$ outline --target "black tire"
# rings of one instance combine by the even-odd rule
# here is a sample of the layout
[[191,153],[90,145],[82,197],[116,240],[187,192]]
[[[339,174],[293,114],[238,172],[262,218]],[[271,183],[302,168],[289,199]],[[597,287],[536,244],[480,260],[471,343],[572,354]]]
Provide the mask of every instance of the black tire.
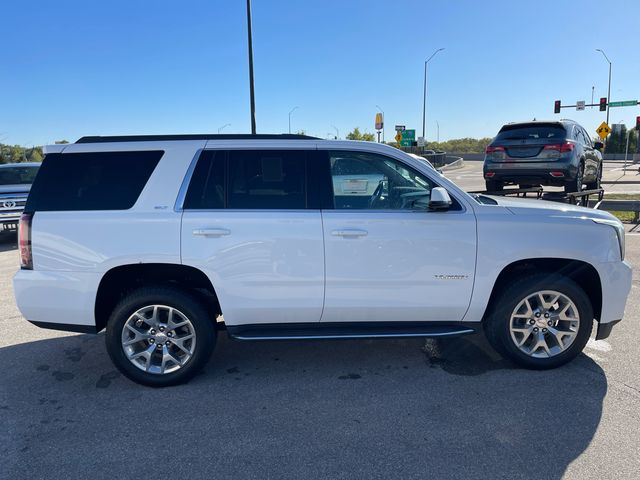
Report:
[[[130,293],[118,303],[112,312],[106,328],[106,342],[107,350],[111,359],[120,372],[134,382],[153,387],[162,387],[180,384],[188,381],[202,369],[209,359],[215,345],[216,337],[215,319],[208,312],[205,305],[194,295],[173,287],[159,286],[155,287],[142,287]],[[177,309],[187,317],[193,327],[196,341],[192,356],[178,370],[163,374],[146,372],[136,366],[130,361],[125,353],[122,343],[122,332],[128,319],[141,308],[151,305],[163,305]]]
[[[582,289],[573,281],[567,277],[556,274],[532,274],[509,283],[507,287],[494,298],[484,321],[484,328],[487,339],[495,350],[518,365],[526,368],[538,370],[556,368],[574,359],[584,348],[592,332],[594,316],[592,306],[588,297]],[[566,296],[576,305],[580,319],[577,335],[570,346],[557,355],[546,358],[538,358],[530,356],[518,348],[511,336],[509,325],[512,313],[521,301],[528,296],[542,290],[551,290],[561,293]]]
[[585,164],[580,163],[574,179],[566,182],[564,186],[565,193],[579,192],[583,190],[584,165]]
[[602,169],[602,165],[600,165],[597,172],[595,181],[590,183],[586,183],[586,189],[589,190],[596,190],[601,188]]
[[503,182],[495,180],[486,180],[486,191],[489,192],[500,192],[503,190],[504,184]]

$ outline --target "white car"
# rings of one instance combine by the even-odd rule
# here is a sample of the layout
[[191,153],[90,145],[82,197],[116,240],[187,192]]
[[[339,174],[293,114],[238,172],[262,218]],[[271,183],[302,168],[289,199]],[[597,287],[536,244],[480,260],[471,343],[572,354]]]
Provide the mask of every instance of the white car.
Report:
[[[106,347],[115,365],[129,378],[146,385],[161,386],[187,381],[207,362],[220,329],[239,340],[405,337],[440,337],[485,332],[493,347],[517,364],[542,370],[566,363],[582,351],[597,320],[597,338],[607,338],[613,325],[622,318],[631,283],[631,269],[624,259],[624,231],[621,223],[607,212],[542,201],[471,196],[421,161],[394,148],[370,142],[330,141],[295,135],[192,135],[184,136],[84,137],[74,144],[50,146],[21,217],[19,239],[21,266],[13,281],[19,311],[32,323],[47,328],[96,333],[106,328]],[[354,179],[335,168],[338,159],[357,161],[360,169]],[[356,182],[338,190],[336,186],[355,179],[366,180],[366,189]]]

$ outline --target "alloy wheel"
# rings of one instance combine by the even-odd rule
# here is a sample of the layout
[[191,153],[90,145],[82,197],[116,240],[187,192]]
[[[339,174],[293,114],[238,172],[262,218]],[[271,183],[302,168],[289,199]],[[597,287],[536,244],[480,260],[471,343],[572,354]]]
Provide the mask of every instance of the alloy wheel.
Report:
[[149,305],[139,309],[130,316],[125,323],[121,335],[122,347],[128,360],[139,369],[152,374],[167,374],[176,371],[184,366],[193,356],[196,344],[196,336],[193,324],[183,313],[172,307],[164,305]]
[[549,358],[559,355],[572,345],[578,333],[580,326],[580,318],[577,306],[569,297],[559,292],[551,290],[545,290],[530,294],[518,303],[511,316],[509,326],[511,338],[519,350],[529,356],[536,358]]

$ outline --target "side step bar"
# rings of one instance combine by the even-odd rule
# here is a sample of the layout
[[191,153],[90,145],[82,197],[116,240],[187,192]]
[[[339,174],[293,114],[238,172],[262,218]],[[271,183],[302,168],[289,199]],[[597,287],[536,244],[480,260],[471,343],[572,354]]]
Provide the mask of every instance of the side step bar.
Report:
[[480,322],[359,322],[337,323],[319,323],[268,324],[227,325],[227,331],[230,337],[239,340],[253,341],[274,340],[305,340],[338,339],[393,338],[438,337],[449,337],[476,333],[480,327]]

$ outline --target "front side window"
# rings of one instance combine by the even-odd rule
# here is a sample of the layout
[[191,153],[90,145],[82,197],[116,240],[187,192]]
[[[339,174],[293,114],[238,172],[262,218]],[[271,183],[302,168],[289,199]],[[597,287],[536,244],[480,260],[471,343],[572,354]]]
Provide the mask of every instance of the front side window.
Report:
[[333,189],[334,205],[336,209],[404,210],[427,210],[431,191],[434,185],[428,178],[394,159],[381,155],[363,152],[333,151],[329,153]]

